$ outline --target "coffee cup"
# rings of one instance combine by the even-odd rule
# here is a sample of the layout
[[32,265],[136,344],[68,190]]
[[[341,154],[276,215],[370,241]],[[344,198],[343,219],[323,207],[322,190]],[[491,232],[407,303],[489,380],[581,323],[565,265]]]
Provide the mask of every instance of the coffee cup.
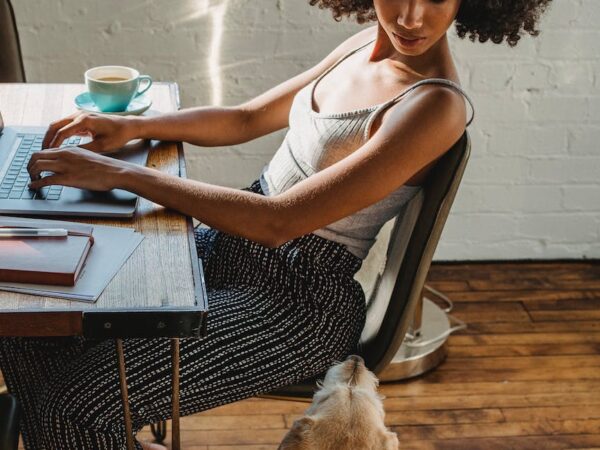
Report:
[[[132,99],[146,92],[151,86],[153,81],[151,77],[147,75],[142,75],[136,70],[132,68],[123,66],[99,66],[87,70],[84,75],[89,94],[92,100],[101,112],[120,112],[125,111]],[[144,81],[146,84],[141,90],[137,90]]]

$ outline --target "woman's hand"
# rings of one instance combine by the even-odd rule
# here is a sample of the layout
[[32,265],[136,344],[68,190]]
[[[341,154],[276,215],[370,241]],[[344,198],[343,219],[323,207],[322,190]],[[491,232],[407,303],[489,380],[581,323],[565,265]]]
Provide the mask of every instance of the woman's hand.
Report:
[[[92,151],[76,147],[56,148],[37,152],[33,154],[28,164],[28,170],[32,181],[29,185],[30,189],[37,189],[51,185],[61,185],[97,191],[105,191],[120,187],[122,177],[130,164],[119,160],[98,154]],[[52,172],[53,174],[40,178],[41,172]]]
[[123,146],[129,141],[136,138],[136,130],[135,121],[132,117],[99,115],[79,112],[60,120],[51,123],[45,135],[42,145],[43,149],[55,148],[60,146],[65,139],[75,135],[88,135],[92,137],[92,141],[79,147],[99,153],[112,151]]

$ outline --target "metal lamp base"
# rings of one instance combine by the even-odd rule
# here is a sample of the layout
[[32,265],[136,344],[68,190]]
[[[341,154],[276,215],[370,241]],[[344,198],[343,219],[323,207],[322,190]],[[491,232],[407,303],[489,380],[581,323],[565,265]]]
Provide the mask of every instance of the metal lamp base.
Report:
[[[412,344],[432,341],[428,344],[423,346],[407,346],[407,338],[403,342],[390,364],[378,375],[380,381],[396,381],[418,376],[438,366],[447,357],[447,340],[450,333],[451,324],[446,312],[429,299],[423,298],[422,320],[419,337],[412,340]],[[445,338],[436,339],[441,336]]]

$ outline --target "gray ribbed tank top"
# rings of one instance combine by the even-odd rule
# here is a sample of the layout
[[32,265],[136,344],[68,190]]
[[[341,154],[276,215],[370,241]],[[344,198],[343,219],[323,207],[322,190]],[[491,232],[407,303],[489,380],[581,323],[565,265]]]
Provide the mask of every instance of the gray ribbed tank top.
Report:
[[[387,102],[367,108],[341,113],[325,113],[315,112],[312,107],[313,92],[318,81],[349,56],[371,44],[371,41],[345,55],[316,79],[297,92],[292,103],[289,116],[289,129],[281,145],[269,163],[263,168],[260,178],[261,187],[265,195],[276,195],[285,191],[295,184],[348,155],[361,146],[369,139],[371,127],[377,115],[419,86],[426,84],[441,84],[455,89],[465,96],[473,111],[473,104],[461,87],[450,80],[434,78],[419,81]],[[381,227],[400,212],[403,205],[411,199],[422,187],[403,185],[383,199],[357,212],[313,232],[316,235],[345,245],[350,252],[362,259],[366,257]],[[467,126],[473,121],[472,114]]]

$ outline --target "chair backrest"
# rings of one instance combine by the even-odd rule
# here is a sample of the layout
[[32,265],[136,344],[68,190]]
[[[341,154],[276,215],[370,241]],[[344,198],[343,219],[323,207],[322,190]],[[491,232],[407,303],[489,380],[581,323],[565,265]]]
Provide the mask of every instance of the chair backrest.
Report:
[[397,352],[412,321],[415,307],[421,295],[435,250],[460,183],[470,154],[470,139],[466,131],[457,143],[439,159],[418,194],[410,200],[395,220],[390,236],[385,263],[369,298],[367,321],[361,340],[359,350],[369,368],[377,374],[387,366]]
[[19,38],[13,9],[9,0],[0,0],[0,82],[25,82],[25,75]]

